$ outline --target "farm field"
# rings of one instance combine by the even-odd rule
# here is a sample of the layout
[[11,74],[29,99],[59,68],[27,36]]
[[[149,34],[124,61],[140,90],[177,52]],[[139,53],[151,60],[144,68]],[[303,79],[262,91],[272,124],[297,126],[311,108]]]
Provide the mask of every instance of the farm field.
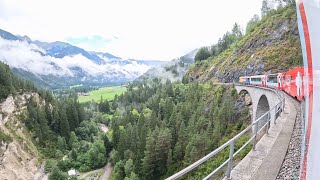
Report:
[[101,95],[103,99],[107,99],[109,102],[109,100],[113,100],[115,95],[119,95],[126,91],[126,87],[118,86],[115,86],[111,87],[107,87],[101,88],[97,90],[90,91],[89,94],[91,95],[87,96],[79,96],[79,102],[82,103],[88,102],[94,100],[92,101],[99,102],[100,102],[101,97]]

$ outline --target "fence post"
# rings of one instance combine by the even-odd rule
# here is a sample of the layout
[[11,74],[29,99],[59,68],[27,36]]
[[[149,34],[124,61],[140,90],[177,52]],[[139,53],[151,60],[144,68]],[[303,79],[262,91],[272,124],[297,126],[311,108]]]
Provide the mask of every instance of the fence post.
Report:
[[274,120],[274,124],[276,124],[277,116],[277,110],[278,108],[276,104],[275,111]]
[[285,112],[285,109],[284,111],[285,105],[285,98],[283,98],[282,105],[282,112],[286,113]]
[[233,140],[230,144],[230,148],[229,159],[228,163],[227,176],[228,179],[231,179],[231,172],[233,164],[233,160],[234,148],[234,142]]
[[270,119],[271,121],[270,110],[268,113],[267,119],[268,118],[266,129],[266,133],[268,136],[269,132],[268,131],[270,127]]
[[253,150],[257,149],[256,148],[257,138],[258,126],[258,122],[255,122],[254,127],[254,135],[255,137],[253,139]]

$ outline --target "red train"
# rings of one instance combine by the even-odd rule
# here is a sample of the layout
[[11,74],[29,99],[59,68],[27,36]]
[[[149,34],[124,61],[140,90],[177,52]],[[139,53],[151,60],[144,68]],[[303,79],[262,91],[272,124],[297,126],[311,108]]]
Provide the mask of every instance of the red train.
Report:
[[303,83],[304,75],[304,68],[302,67],[296,67],[286,72],[273,74],[258,75],[252,76],[248,76],[240,77],[238,82],[242,83],[260,86],[268,87],[273,88],[277,88],[284,91],[290,95],[297,98],[300,102],[304,97],[304,87]]

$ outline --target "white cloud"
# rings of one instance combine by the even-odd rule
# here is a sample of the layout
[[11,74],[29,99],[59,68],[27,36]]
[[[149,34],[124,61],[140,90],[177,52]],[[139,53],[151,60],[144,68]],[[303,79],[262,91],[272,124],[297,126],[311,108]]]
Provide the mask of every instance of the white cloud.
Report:
[[[0,61],[3,61],[12,67],[20,68],[26,70],[30,71],[37,74],[42,74],[46,75],[50,74],[62,76],[63,75],[73,75],[66,67],[60,66],[55,67],[49,63],[57,63],[57,64],[61,61],[49,56],[41,56],[39,52],[43,52],[45,51],[34,45],[31,45],[26,42],[14,41],[10,41],[0,38]],[[59,69],[56,68],[59,67]]]
[[[67,56],[61,59],[48,56],[43,56],[38,52],[46,52],[33,44],[28,44],[27,42],[15,41],[11,41],[0,38],[0,61],[2,61],[13,67],[19,68],[30,71],[33,73],[44,75],[48,75],[50,74],[58,76],[74,76],[70,69],[73,67],[78,67],[82,69],[88,76],[105,75],[112,77],[118,74],[124,74],[124,77],[131,79],[135,78],[141,75],[145,72],[151,67],[135,63],[123,65],[115,64],[109,64],[99,65],[92,62],[92,61],[81,55],[76,55],[71,57]],[[110,75],[110,73],[114,73],[114,75]]]
[[97,35],[104,37],[113,35],[119,38],[119,39],[99,49],[123,57],[146,59],[152,59],[169,60],[182,55],[200,46],[209,45],[215,43],[220,36],[227,30],[231,29],[234,22],[239,22],[243,28],[248,20],[255,14],[259,14],[261,4],[261,0],[244,0],[242,1],[230,0],[219,1],[215,0],[160,0],[156,1],[144,0],[93,0],[89,1],[77,0],[57,0],[53,1],[45,0],[30,0],[26,1],[18,0],[0,0],[0,20],[1,28],[17,34],[27,34],[33,39],[37,39],[47,41],[63,40],[69,37],[83,37]]

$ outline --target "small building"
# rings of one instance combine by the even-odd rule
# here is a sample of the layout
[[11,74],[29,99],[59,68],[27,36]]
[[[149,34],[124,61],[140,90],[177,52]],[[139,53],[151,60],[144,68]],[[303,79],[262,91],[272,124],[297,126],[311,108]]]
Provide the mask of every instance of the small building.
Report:
[[72,169],[68,171],[68,175],[71,176],[77,176],[76,170],[74,169]]

